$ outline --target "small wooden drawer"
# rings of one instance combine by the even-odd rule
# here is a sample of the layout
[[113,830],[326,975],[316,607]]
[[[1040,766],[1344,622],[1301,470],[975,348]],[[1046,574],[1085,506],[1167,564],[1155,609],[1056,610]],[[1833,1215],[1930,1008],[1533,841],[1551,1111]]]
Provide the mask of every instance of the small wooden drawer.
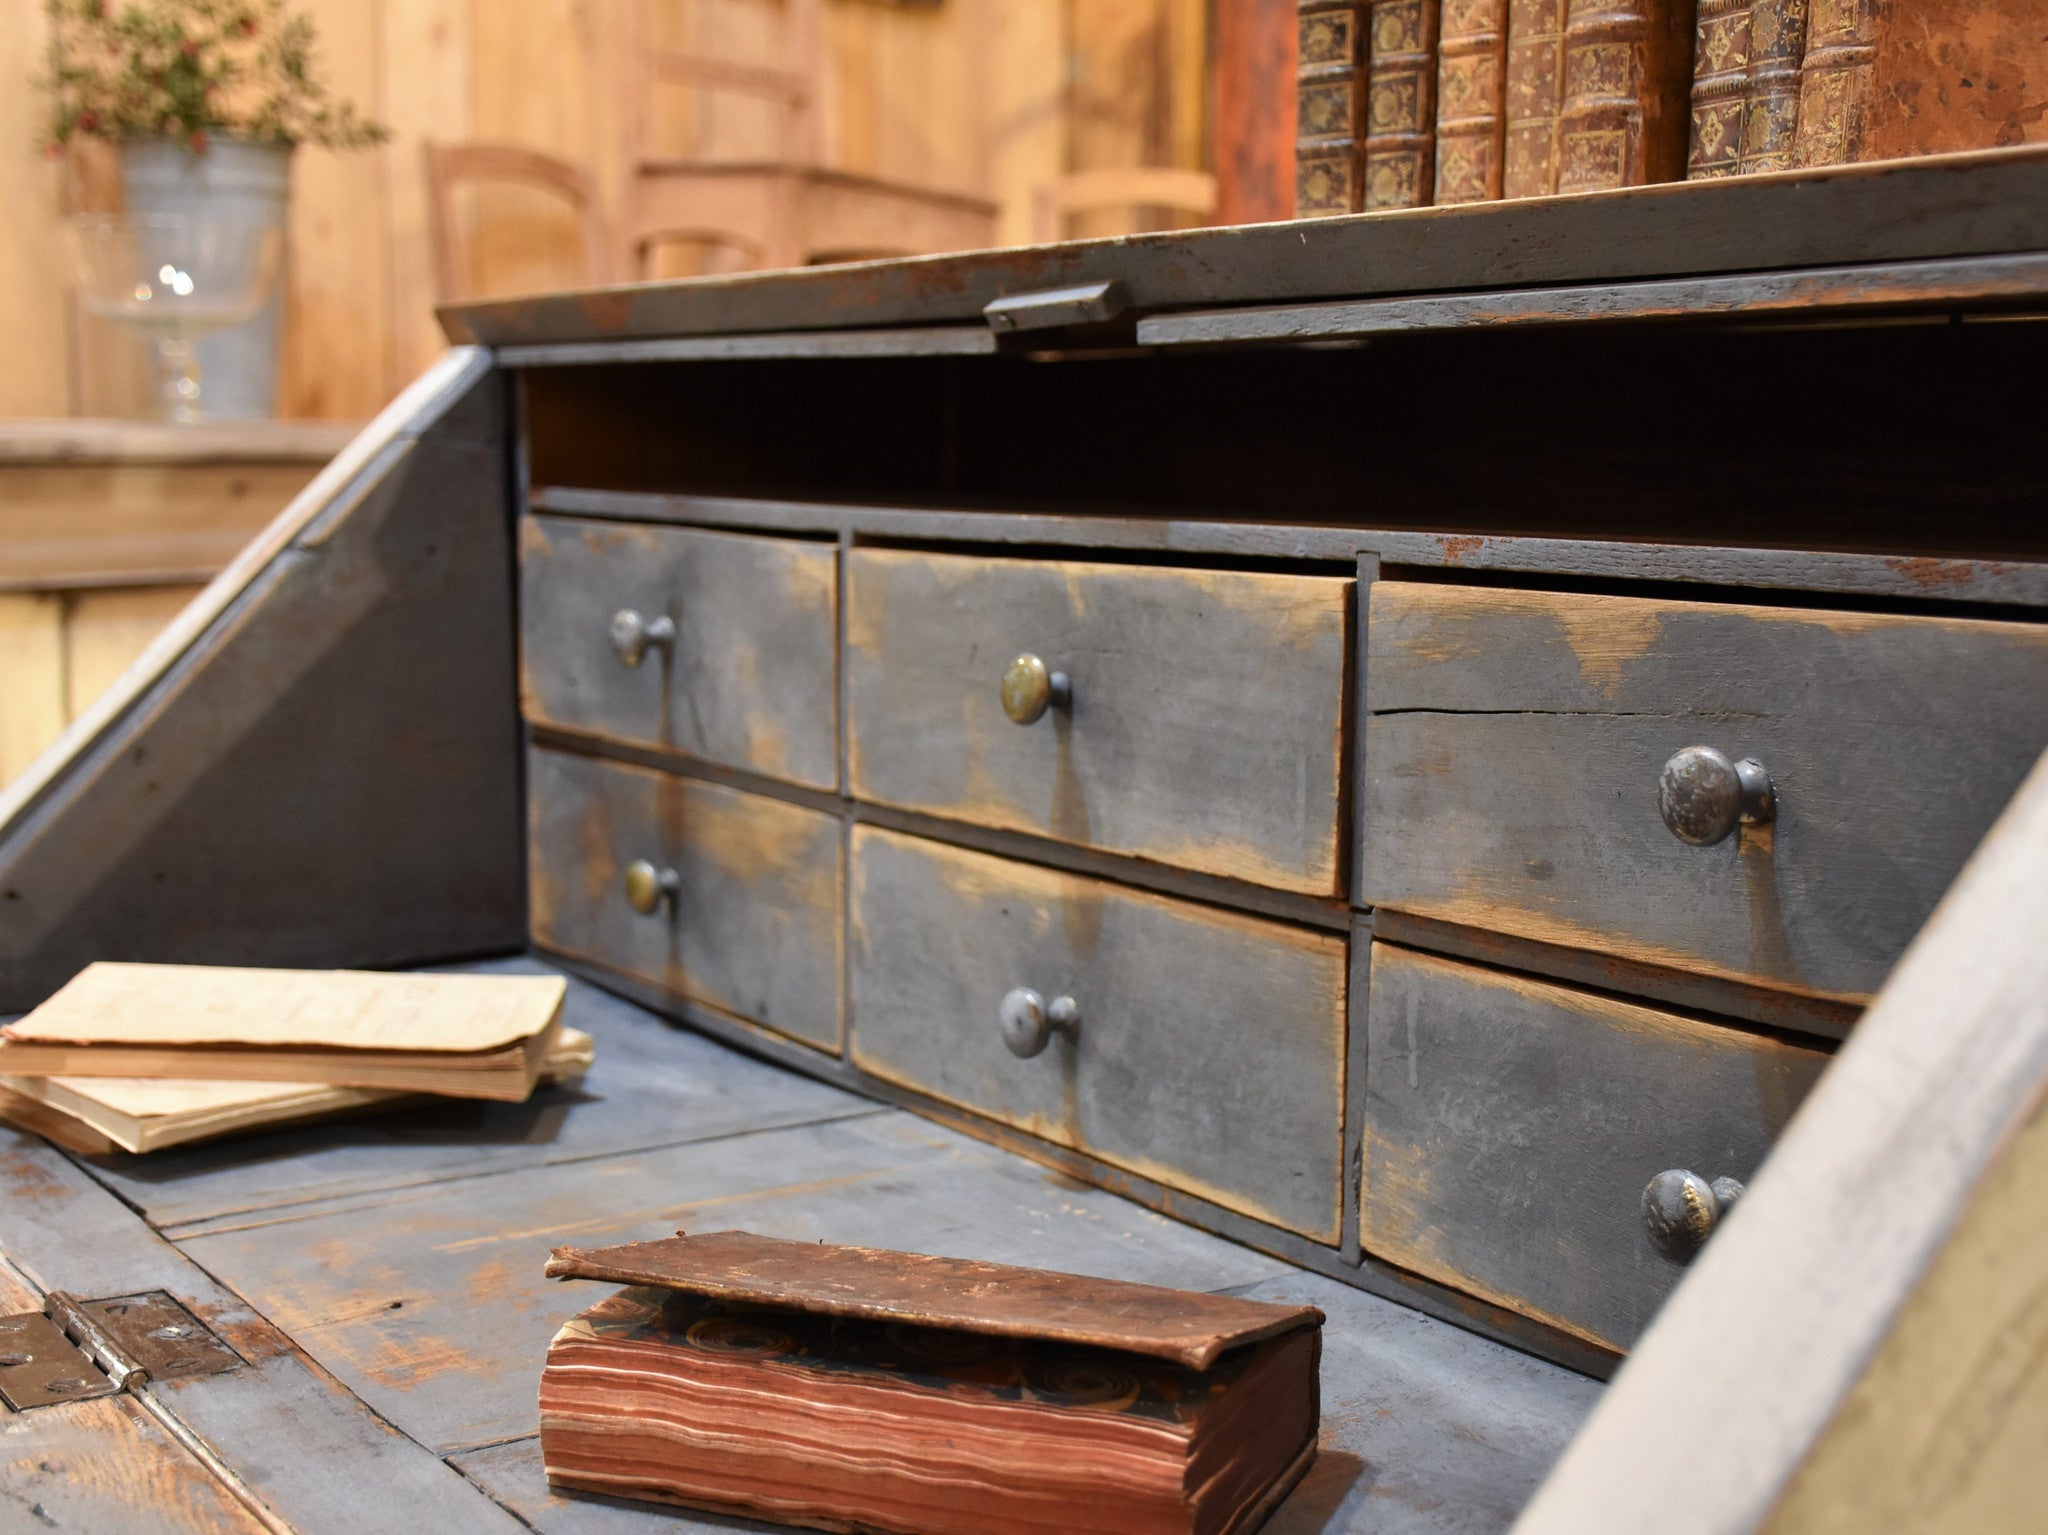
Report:
[[[1867,1001],[2048,742],[2048,625],[1385,582],[1370,588],[1360,894],[1364,903],[1556,944],[1853,1003]],[[1698,746],[1762,764],[1773,788],[1773,817],[1705,846],[1681,841],[1660,814],[1659,777],[1678,753]]]
[[[966,556],[863,548],[849,555],[849,774],[856,797],[1315,895],[1339,895],[1339,782],[1350,581],[1327,577]],[[1013,660],[1028,652],[1070,680],[1071,701],[1022,726],[1007,715],[1001,685]]]
[[1619,1351],[1630,1346],[1683,1272],[1652,1248],[1641,1211],[1645,1188],[1661,1171],[1680,1170],[1746,1182],[1830,1058],[1823,1052],[1524,977],[1376,942],[1370,956],[1361,1241],[1371,1254]]
[[836,548],[828,544],[672,527],[541,516],[523,521],[521,544],[522,691],[528,720],[584,731],[618,741],[669,747],[710,761],[824,789],[837,788]]
[[[537,946],[590,961],[832,1052],[841,1048],[842,824],[829,815],[716,784],[538,748],[529,755],[531,930]],[[630,901],[626,874],[636,860],[675,877],[644,915]]]
[[[856,827],[853,839],[852,949],[853,1057],[863,1070],[1328,1244],[1337,1240],[1344,1066],[1346,950],[1345,940],[868,827]],[[1022,1059],[1006,1044],[1001,1021],[1007,998],[1017,987],[1035,990],[1050,1014],[1061,997],[1078,1003],[1078,1024],[1051,1033],[1040,1054]]]

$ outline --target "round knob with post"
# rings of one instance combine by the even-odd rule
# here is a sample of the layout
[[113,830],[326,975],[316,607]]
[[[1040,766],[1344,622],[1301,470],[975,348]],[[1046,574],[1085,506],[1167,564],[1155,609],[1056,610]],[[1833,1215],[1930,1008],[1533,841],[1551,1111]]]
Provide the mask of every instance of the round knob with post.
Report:
[[998,1020],[1003,1041],[1012,1054],[1020,1058],[1031,1058],[1041,1053],[1055,1033],[1076,1037],[1080,1019],[1078,1004],[1071,996],[1056,996],[1048,1002],[1039,991],[1027,987],[1011,989],[1003,998],[999,1007]]
[[1646,1234],[1653,1248],[1668,1261],[1681,1266],[1690,1263],[1725,1216],[1745,1192],[1743,1183],[1729,1176],[1709,1180],[1689,1170],[1671,1168],[1651,1178],[1642,1195],[1642,1214]]
[[674,619],[664,614],[650,618],[631,608],[623,608],[614,614],[609,627],[610,643],[619,661],[628,668],[637,668],[650,650],[661,650],[672,653],[677,633]]
[[1678,751],[1664,764],[1658,776],[1657,801],[1662,820],[1677,838],[1694,846],[1709,846],[1723,841],[1741,825],[1761,825],[1774,820],[1776,805],[1774,784],[1763,764],[1753,757],[1735,761],[1711,746],[1689,746]]
[[665,906],[671,906],[677,901],[680,885],[680,876],[674,868],[657,865],[641,858],[630,863],[624,873],[623,883],[625,896],[632,909],[643,916],[653,916]]
[[1001,676],[1000,691],[1002,706],[1007,716],[1018,725],[1030,725],[1051,709],[1070,710],[1072,702],[1071,681],[1065,672],[1050,669],[1039,656],[1027,652],[1016,657]]

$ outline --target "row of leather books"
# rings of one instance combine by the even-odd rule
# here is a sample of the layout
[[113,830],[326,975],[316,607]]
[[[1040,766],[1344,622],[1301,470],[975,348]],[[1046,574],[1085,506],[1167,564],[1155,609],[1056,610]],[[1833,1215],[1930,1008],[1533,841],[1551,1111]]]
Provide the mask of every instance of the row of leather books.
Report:
[[1297,216],[1601,190],[1664,181],[1999,146],[2048,138],[2048,0],[1327,0],[1299,0]]

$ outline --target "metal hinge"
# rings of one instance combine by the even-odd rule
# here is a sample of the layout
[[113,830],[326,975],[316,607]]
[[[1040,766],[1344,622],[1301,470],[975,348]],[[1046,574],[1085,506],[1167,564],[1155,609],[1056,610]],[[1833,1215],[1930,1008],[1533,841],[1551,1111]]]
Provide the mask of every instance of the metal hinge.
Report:
[[991,331],[999,334],[1099,324],[1115,319],[1131,308],[1130,298],[1120,282],[1113,280],[1001,297],[983,306],[984,318]]
[[55,1290],[46,1297],[45,1311],[0,1317],[0,1399],[15,1411],[103,1396],[148,1382],[222,1373],[242,1367],[244,1361],[166,1291],[157,1291],[89,1301]]

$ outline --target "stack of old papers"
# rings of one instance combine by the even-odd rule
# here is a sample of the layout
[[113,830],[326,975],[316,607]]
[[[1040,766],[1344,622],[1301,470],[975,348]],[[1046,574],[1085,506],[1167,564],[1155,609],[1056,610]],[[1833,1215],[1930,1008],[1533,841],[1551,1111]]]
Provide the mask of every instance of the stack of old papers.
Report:
[[579,1077],[593,1059],[590,1037],[559,1023],[566,982],[558,977],[333,972],[104,963],[90,966],[34,1012],[0,1029],[0,1115],[80,1149],[145,1151],[255,1128],[386,1107],[422,1094],[523,1102],[540,1082]]

